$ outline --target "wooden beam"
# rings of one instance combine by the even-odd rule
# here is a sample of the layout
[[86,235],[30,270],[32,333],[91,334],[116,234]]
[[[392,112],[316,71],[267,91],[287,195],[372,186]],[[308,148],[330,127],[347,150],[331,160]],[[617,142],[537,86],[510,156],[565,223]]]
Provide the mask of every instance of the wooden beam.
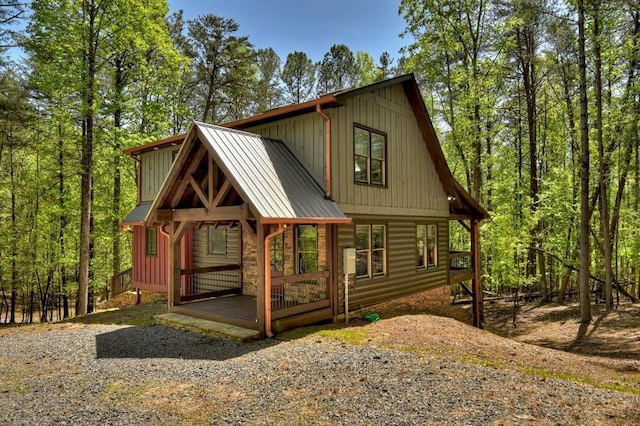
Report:
[[470,226],[466,224],[463,220],[459,219],[458,218],[458,223],[459,223],[469,232],[471,232],[471,230]]
[[188,221],[182,221],[178,223],[178,224],[173,235],[171,237],[172,239],[170,243],[175,244],[177,241],[178,243],[185,233],[187,229],[187,227],[189,223]]
[[264,266],[265,258],[264,244],[265,238],[265,231],[264,226],[259,225],[257,229],[255,242],[256,248],[256,267],[258,272],[257,283],[256,281],[257,291],[256,299],[257,305],[257,324],[261,333],[265,333],[265,301],[267,297],[270,299],[270,295],[265,295],[265,270]]
[[210,206],[209,201],[207,197],[193,177],[192,175],[188,175],[188,180],[191,185],[205,207],[205,208],[209,208]]
[[208,183],[208,206],[212,207],[216,205],[213,204],[214,198],[214,192],[217,187],[214,183],[214,171],[217,176],[217,170],[214,170],[215,164],[213,158],[211,154],[209,154],[208,159],[208,171],[207,175]]
[[226,207],[217,207],[210,210],[203,208],[197,208],[177,209],[173,210],[169,209],[158,209],[157,214],[159,218],[162,216],[163,220],[181,222],[185,221],[192,222],[206,222],[229,221],[239,221],[242,217],[242,206],[228,206]]
[[483,329],[483,311],[482,290],[480,268],[481,270],[480,260],[479,229],[479,224],[477,220],[473,219],[471,221],[471,245],[472,255],[473,277],[472,281],[473,303],[472,309],[473,313],[473,325],[478,328]]
[[215,208],[219,206],[227,194],[231,187],[231,182],[227,179],[226,178],[220,189],[216,195],[211,205],[212,208]]
[[255,226],[252,226],[250,222],[246,219],[244,217],[240,219],[243,229],[246,229],[249,233],[251,237],[256,238],[257,235]]
[[169,256],[168,269],[169,279],[167,292],[168,294],[168,308],[169,312],[172,312],[172,307],[180,304],[181,268],[181,245],[180,238],[173,238],[177,233],[178,226],[175,221],[170,223],[169,244]]
[[176,191],[171,199],[169,204],[172,208],[176,206],[179,202],[186,188],[189,183],[189,178],[198,167],[202,159],[207,152],[206,148],[202,145],[201,145],[195,155],[186,171],[182,180],[178,185]]

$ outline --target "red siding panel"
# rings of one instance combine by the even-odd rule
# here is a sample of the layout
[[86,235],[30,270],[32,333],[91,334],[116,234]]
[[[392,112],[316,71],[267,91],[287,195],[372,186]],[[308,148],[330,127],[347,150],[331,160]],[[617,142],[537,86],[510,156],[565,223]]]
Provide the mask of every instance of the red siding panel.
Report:
[[[150,257],[146,255],[146,228],[143,226],[134,226],[133,239],[133,286],[136,288],[160,292],[167,292],[168,253],[169,245],[168,236],[158,231],[157,246],[157,257]],[[192,249],[193,233],[190,227],[183,237],[181,243],[181,263],[182,268],[192,268]],[[187,284],[183,281],[182,285],[183,287]]]

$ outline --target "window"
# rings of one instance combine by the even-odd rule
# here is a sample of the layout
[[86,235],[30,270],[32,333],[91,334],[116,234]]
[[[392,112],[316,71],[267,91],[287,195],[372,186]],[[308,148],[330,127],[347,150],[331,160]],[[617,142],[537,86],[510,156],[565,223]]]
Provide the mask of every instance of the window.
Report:
[[[284,233],[282,233],[271,239],[270,244],[270,259],[271,271],[278,272],[284,272]],[[277,226],[272,225],[270,231],[271,234],[277,230]]]
[[210,226],[208,229],[208,254],[215,255],[226,255],[227,247],[226,228],[222,227],[217,227]]
[[427,225],[419,224],[416,227],[417,251],[417,268],[419,269],[437,267],[437,224],[431,224]]
[[354,129],[354,179],[356,183],[371,185],[384,186],[386,183],[385,171],[386,145],[386,135],[383,133],[357,126]]
[[146,256],[151,257],[157,257],[157,227],[148,227],[146,234]]
[[359,278],[371,278],[377,276],[381,276],[386,274],[386,225],[356,225],[355,239],[356,251],[356,276]]
[[295,227],[296,233],[296,273],[299,274],[318,272],[318,251],[317,228],[313,225],[299,225]]

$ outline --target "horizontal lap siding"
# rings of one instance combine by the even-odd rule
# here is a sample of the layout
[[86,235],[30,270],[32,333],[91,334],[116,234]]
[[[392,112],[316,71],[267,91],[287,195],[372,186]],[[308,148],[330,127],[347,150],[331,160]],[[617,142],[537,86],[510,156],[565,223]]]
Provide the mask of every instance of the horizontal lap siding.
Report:
[[233,264],[240,264],[239,226],[232,228],[226,227],[227,243],[226,255],[212,254],[208,254],[208,226],[204,226],[194,230],[193,241],[193,264],[195,268]]
[[[352,225],[339,225],[338,230],[338,283],[338,312],[344,313],[344,277],[342,269],[342,249],[354,246],[354,224],[382,223],[387,225],[387,276],[369,279],[359,279],[349,287],[349,305],[351,310],[360,308],[438,287],[448,285],[448,271],[447,267],[448,257],[448,224],[446,219],[421,217],[401,219],[388,217],[356,217]],[[416,270],[416,223],[438,223],[438,267],[422,270]]]

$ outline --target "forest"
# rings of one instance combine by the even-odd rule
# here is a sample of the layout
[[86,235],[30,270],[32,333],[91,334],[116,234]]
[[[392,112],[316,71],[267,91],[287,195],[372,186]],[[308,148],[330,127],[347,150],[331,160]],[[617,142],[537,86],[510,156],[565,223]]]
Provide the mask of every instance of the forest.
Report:
[[[282,58],[272,49],[256,49],[233,18],[206,13],[187,21],[181,12],[171,14],[166,0],[34,0],[27,5],[20,0],[5,0],[0,8],[0,322],[52,321],[92,311],[96,299],[108,297],[110,278],[131,266],[131,235],[120,230],[119,221],[135,206],[135,162],[123,155],[123,149],[185,132],[192,119],[216,124],[249,116],[284,104],[297,103],[343,88],[360,86],[404,73],[415,72],[452,172],[459,181],[492,214],[481,229],[483,287],[496,294],[534,294],[546,301],[580,300],[582,322],[589,322],[592,302],[613,307],[619,297],[639,297],[640,227],[640,151],[638,122],[640,118],[640,3],[636,0],[399,0],[398,13],[405,20],[407,45],[398,53],[384,53],[378,58],[337,43],[315,64],[305,52],[295,51]],[[17,61],[11,51],[17,48],[26,54]]]

